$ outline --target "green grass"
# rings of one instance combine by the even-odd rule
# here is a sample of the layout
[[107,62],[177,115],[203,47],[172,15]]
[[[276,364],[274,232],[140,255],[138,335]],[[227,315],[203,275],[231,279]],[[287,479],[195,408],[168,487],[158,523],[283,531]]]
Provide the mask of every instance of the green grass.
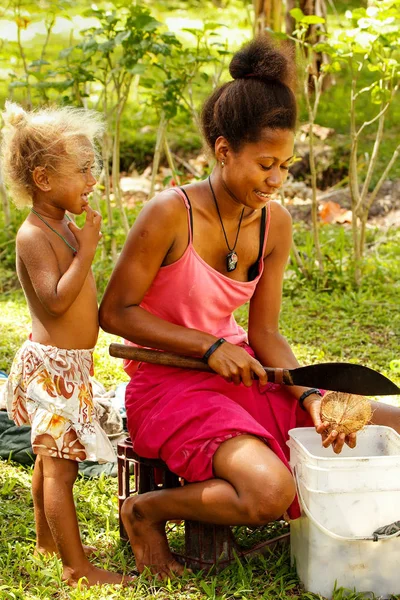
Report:
[[[1,461],[0,469],[0,599],[47,599],[51,598],[75,600],[121,598],[125,599],[152,598],[173,598],[177,600],[204,598],[226,599],[231,598],[305,598],[310,596],[302,593],[295,573],[290,566],[288,548],[249,560],[245,564],[235,563],[217,575],[201,573],[186,576],[176,581],[160,582],[140,577],[132,588],[123,590],[109,586],[87,590],[71,590],[61,582],[60,562],[55,558],[47,559],[33,557],[35,539],[32,502],[30,492],[31,469]],[[134,561],[129,546],[120,542],[118,534],[118,518],[116,480],[102,477],[94,481],[79,478],[75,487],[75,495],[82,536],[85,542],[96,546],[103,555],[102,559],[94,559],[97,565],[122,572],[131,572],[134,568]]]
[[[281,318],[282,329],[302,364],[342,360],[360,363],[377,369],[400,384],[400,316],[398,308],[399,288],[398,267],[400,255],[399,230],[369,230],[363,286],[356,290],[352,284],[349,256],[349,231],[340,227],[326,226],[321,231],[322,250],[328,257],[326,275],[321,278],[313,271],[312,281],[307,283],[291,263],[287,272]],[[217,575],[201,573],[170,582],[159,582],[140,577],[131,589],[121,590],[111,587],[71,590],[60,582],[60,562],[54,558],[46,560],[33,557],[34,537],[33,507],[30,492],[31,468],[0,460],[0,600],[20,599],[41,600],[56,598],[78,600],[153,598],[181,600],[275,599],[290,600],[319,597],[303,591],[291,565],[287,546],[241,563],[237,562]],[[75,490],[78,514],[84,541],[97,546],[104,554],[103,558],[96,558],[96,564],[127,573],[134,569],[134,560],[128,546],[121,544],[118,534],[117,491],[115,479],[103,477],[91,480],[79,478]],[[30,330],[30,320],[22,291],[10,289],[0,296],[0,368],[8,370],[15,352]],[[119,361],[108,356],[107,347],[114,337],[101,331],[95,355],[96,376],[108,389],[127,379]],[[295,237],[303,258],[312,264],[311,243],[309,233],[304,226],[295,225]],[[334,600],[362,598],[359,594],[336,590]],[[107,264],[97,268],[99,276],[106,282],[111,266]],[[183,543],[182,534],[173,533],[172,545],[178,549]],[[237,313],[238,320],[245,325],[247,312],[245,307]],[[276,533],[273,527],[268,534]]]
[[[183,600],[229,600],[233,599],[252,600],[317,600],[322,597],[303,590],[293,569],[290,565],[289,546],[283,546],[276,550],[241,562],[237,561],[218,574],[200,572],[192,575],[188,574],[177,580],[162,582],[140,576],[132,587],[124,589],[108,586],[72,590],[61,582],[61,563],[55,558],[44,559],[33,556],[34,542],[33,508],[30,492],[31,469],[0,461],[0,600],[107,600],[111,599],[134,600],[149,598]],[[119,541],[117,511],[116,480],[102,477],[96,480],[78,479],[75,488],[76,505],[84,542],[96,546],[103,557],[94,559],[96,565],[127,573],[134,569],[134,560],[129,547]],[[334,593],[334,600],[361,600],[362,595],[340,589]]]

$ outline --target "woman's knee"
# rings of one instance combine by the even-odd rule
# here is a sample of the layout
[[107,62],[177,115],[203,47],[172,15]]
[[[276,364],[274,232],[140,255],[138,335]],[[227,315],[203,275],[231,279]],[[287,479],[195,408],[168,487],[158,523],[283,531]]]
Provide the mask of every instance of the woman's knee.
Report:
[[293,502],[296,494],[296,490],[293,478],[289,470],[284,467],[286,472],[282,472],[278,478],[266,478],[256,490],[250,491],[244,500],[248,519],[248,525],[260,526],[280,518],[287,510]]
[[258,438],[248,435],[242,435],[224,442],[214,456],[214,471],[215,475],[227,481],[235,488],[239,501],[239,509],[243,516],[243,523],[251,525],[261,525],[278,518],[286,511],[293,501],[296,493],[294,481],[290,471],[272,450]]

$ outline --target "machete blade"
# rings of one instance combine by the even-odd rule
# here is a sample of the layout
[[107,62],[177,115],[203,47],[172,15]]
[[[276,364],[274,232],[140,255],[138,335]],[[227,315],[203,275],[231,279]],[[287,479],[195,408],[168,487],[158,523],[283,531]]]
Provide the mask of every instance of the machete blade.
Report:
[[350,393],[368,396],[381,395],[393,395],[400,394],[400,389],[390,380],[377,371],[364,366],[348,363],[323,363],[297,368],[289,371],[294,385],[313,387],[319,387],[327,390]]

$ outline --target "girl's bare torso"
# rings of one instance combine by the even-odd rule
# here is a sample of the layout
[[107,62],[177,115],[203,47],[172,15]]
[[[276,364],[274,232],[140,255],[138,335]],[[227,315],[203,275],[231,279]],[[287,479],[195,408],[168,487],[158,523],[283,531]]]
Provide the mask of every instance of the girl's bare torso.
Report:
[[[45,308],[35,292],[26,267],[19,254],[19,246],[17,237],[17,273],[26,297],[32,320],[32,340],[41,344],[64,348],[94,348],[98,335],[98,314],[96,288],[92,271],[90,270],[85,280],[83,287],[72,305],[62,315],[53,315]],[[67,271],[73,259],[73,251],[54,232],[46,230],[46,226],[39,226],[49,242],[49,253],[54,252],[58,267],[58,280]],[[72,246],[77,247],[76,239],[64,223],[62,229],[62,234]],[[25,222],[21,228],[32,228],[31,223]],[[41,276],[45,278],[49,276],[44,269]],[[34,252],[30,260],[35,261]]]

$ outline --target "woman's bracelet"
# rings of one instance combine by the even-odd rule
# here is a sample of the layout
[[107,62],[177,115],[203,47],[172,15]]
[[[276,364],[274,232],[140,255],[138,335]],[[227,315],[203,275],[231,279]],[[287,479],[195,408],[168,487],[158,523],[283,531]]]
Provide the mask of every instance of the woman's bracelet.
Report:
[[308,396],[313,395],[311,394],[316,394],[322,397],[322,393],[319,389],[315,388],[310,388],[312,389],[307,390],[300,396],[299,401],[300,406],[303,410],[307,410],[304,406],[304,402]]
[[202,358],[202,362],[208,363],[208,360],[211,355],[217,350],[222,343],[226,342],[225,338],[220,338],[210,346],[210,347],[205,353]]

